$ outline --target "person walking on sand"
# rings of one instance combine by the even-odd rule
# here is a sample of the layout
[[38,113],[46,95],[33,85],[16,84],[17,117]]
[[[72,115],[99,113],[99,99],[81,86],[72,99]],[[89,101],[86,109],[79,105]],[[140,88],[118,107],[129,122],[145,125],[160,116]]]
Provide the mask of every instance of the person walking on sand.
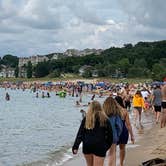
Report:
[[144,100],[142,96],[141,91],[137,90],[134,96],[133,97],[132,103],[133,105],[134,110],[133,110],[135,114],[135,124],[133,124],[137,127],[138,127],[137,120],[138,117],[139,119],[139,125],[142,129],[143,127],[141,121],[141,119],[142,109],[145,108]]
[[162,88],[161,93],[162,91],[162,110],[163,108],[162,113],[161,124],[161,128],[165,127],[166,125],[166,83]]
[[121,108],[122,109],[122,113],[123,129],[118,142],[120,150],[120,166],[124,166],[124,161],[126,153],[126,145],[128,142],[129,134],[130,136],[131,142],[134,144],[135,141],[133,133],[132,128],[130,121],[129,116],[127,109],[126,110],[123,103],[123,99],[119,96],[118,96],[116,97],[115,98],[115,99]]
[[103,166],[107,150],[111,147],[112,143],[113,136],[112,133],[112,128],[107,116],[105,114],[99,102],[97,101],[92,101],[89,106],[89,108],[84,119],[82,121],[78,132],[73,146],[72,149],[73,154],[77,154],[79,147],[80,143],[83,142],[83,152],[87,165],[88,166]]
[[159,122],[161,110],[162,99],[161,88],[160,90],[160,85],[156,85],[156,86],[153,92],[152,102],[154,107],[156,122],[156,124]]
[[103,108],[107,116],[109,117],[113,132],[113,143],[108,152],[108,165],[111,166],[116,166],[116,146],[119,140],[119,138],[122,132],[123,128],[123,123],[121,117],[122,119],[122,110],[118,105],[116,101],[112,97],[108,97],[108,99],[107,97],[103,104]]

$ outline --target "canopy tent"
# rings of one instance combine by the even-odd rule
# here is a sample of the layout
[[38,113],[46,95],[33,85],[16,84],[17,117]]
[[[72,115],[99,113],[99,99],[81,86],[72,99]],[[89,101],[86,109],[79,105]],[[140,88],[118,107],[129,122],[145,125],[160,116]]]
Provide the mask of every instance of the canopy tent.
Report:
[[95,85],[97,86],[104,87],[106,85],[105,82],[99,82]]
[[44,86],[52,86],[54,84],[50,81],[48,82],[43,83]]

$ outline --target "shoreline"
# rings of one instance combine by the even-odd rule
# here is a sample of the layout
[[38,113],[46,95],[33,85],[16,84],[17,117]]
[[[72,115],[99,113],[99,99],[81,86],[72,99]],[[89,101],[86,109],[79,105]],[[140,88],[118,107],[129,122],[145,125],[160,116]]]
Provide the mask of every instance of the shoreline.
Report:
[[[158,158],[166,159],[166,128],[163,128],[161,129],[159,124],[157,125],[154,124],[151,129],[145,129],[145,131],[134,145],[128,143],[129,146],[126,149],[126,156],[124,166],[139,166],[144,162],[151,159]],[[81,166],[85,166],[86,164],[85,160],[82,153],[81,152],[81,147],[79,150],[79,154],[76,156],[75,156],[70,160],[63,164],[63,166],[74,166],[78,165]],[[108,159],[106,156],[105,162],[105,166],[107,165],[107,161]],[[117,162],[118,164],[118,160],[117,158]]]
[[128,166],[139,166],[143,162],[147,161],[151,159],[158,158],[166,159],[166,128],[160,128],[160,124],[156,125],[153,125],[153,127],[151,129],[147,130],[145,134],[140,139],[138,142],[139,146],[138,146],[133,149],[127,149],[127,152],[125,165]]
[[152,80],[151,79],[139,78],[120,78],[118,79],[106,77],[101,77],[85,78],[81,77],[77,76],[79,77],[64,77],[50,78],[46,77],[36,78],[6,78],[0,77],[0,83],[5,82],[17,82],[21,81],[25,83],[43,82],[47,82],[50,81],[55,82],[62,81],[67,82],[65,81],[73,82],[77,81],[94,82],[100,82],[104,81],[108,82],[107,81],[115,83],[124,82],[132,83],[136,84],[139,83],[152,82]]

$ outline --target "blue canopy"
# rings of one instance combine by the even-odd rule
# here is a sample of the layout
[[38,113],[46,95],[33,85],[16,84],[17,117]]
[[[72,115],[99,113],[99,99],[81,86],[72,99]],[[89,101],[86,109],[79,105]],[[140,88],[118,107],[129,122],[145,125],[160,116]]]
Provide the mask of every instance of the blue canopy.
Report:
[[42,85],[48,86],[52,86],[54,84],[50,81],[45,83]]
[[104,82],[100,82],[95,85],[97,86],[104,87],[105,85],[105,83]]
[[155,86],[159,85],[163,85],[164,83],[165,82],[155,81],[151,83],[152,86],[157,85]]

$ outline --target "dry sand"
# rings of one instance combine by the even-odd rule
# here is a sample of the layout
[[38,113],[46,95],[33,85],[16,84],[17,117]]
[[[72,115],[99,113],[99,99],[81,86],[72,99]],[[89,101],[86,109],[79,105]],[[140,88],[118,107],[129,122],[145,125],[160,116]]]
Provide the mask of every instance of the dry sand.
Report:
[[166,157],[166,127],[161,129],[159,125],[155,125],[153,128],[145,132],[145,133],[141,139],[140,139],[138,143],[140,146],[137,147],[133,149],[129,149],[127,150],[126,161],[125,166],[139,166],[141,163],[150,159],[157,158],[161,158],[165,159]]

